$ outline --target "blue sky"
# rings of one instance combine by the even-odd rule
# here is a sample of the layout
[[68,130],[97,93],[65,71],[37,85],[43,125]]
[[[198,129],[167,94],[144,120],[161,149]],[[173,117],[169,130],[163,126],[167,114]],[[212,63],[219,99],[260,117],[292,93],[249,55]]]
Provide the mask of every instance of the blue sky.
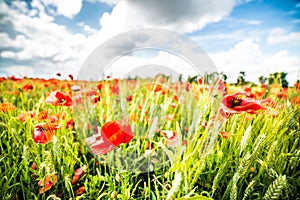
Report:
[[[257,81],[257,77],[262,75],[266,76],[277,71],[284,71],[288,73],[288,81],[292,84],[299,78],[300,68],[300,2],[293,0],[229,0],[225,1],[217,0],[193,0],[189,1],[181,0],[146,0],[142,1],[126,0],[50,0],[10,1],[0,1],[0,76],[8,76],[13,75],[18,76],[41,77],[49,78],[54,77],[57,72],[61,72],[65,78],[70,74],[76,75],[87,56],[100,44],[119,33],[139,28],[158,27],[176,31],[185,35],[199,44],[213,60],[218,70],[224,72],[229,75],[229,82],[235,82],[239,71],[245,71],[247,75],[246,80]],[[155,54],[149,51],[153,56],[142,56],[141,52],[125,56],[112,65],[141,66],[153,63],[154,59],[156,65],[163,65],[186,72],[186,64],[177,57],[159,51]]]

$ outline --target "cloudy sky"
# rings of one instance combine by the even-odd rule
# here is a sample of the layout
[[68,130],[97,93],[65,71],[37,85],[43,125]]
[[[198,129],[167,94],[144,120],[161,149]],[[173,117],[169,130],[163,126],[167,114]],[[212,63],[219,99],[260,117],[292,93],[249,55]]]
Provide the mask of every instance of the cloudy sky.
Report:
[[[67,78],[68,74],[76,76],[87,57],[95,48],[114,36],[122,32],[142,28],[163,28],[175,31],[186,36],[199,44],[207,53],[213,61],[219,72],[225,72],[228,76],[229,82],[235,82],[240,71],[246,71],[246,80],[257,82],[257,77],[262,75],[266,76],[277,71],[283,71],[288,73],[288,80],[292,85],[300,76],[300,2],[295,0],[188,0],[58,0],[28,0],[24,1],[12,0],[1,0],[0,5],[0,76],[18,76],[41,77],[49,78],[54,77],[57,72],[61,72],[63,78]],[[164,51],[143,50],[123,56],[111,64],[112,68],[122,67],[143,66],[154,64],[158,66],[165,66],[186,72],[187,63],[179,57]]]

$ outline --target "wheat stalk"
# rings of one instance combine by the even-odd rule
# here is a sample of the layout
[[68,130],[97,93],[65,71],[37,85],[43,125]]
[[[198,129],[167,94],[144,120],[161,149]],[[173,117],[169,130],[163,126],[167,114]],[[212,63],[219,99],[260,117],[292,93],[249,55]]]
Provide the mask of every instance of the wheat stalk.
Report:
[[230,196],[230,200],[236,200],[237,198],[237,187],[236,183],[234,183],[231,189]]
[[226,171],[225,170],[226,165],[227,167],[227,162],[225,162],[219,170],[215,177],[213,181],[212,190],[212,197],[213,195],[216,190],[218,186]]
[[167,198],[166,196],[166,200],[171,200],[175,199],[175,197],[180,189],[180,185],[181,185],[183,179],[182,178],[182,173],[180,172],[175,172],[175,177],[172,183],[172,187],[168,193]]
[[277,199],[279,198],[281,194],[283,189],[285,188],[287,183],[285,174],[284,176],[280,175],[281,176],[278,176],[268,188],[263,198],[265,200],[271,200]]
[[248,185],[246,189],[245,188],[244,196],[242,200],[246,200],[246,198],[250,196],[250,192],[251,194],[254,189],[255,183],[257,181],[253,180],[248,184]]

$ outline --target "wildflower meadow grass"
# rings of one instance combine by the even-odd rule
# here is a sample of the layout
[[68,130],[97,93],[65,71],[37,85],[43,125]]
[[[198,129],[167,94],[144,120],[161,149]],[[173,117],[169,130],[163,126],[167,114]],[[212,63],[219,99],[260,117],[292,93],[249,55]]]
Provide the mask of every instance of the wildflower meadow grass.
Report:
[[[77,81],[18,78],[1,78],[0,91],[0,172],[0,191],[1,199],[158,199],[189,199],[194,200],[225,199],[300,199],[300,123],[299,90],[296,86],[284,89],[270,85],[265,88],[258,86],[251,87],[227,85],[227,94],[236,94],[231,99],[229,104],[224,103],[222,91],[218,94],[212,94],[209,85],[200,82],[184,83],[165,80],[148,84],[149,80],[110,80],[102,81],[90,86],[86,84],[87,91],[73,86],[78,86]],[[107,122],[118,131],[108,133],[109,146],[96,146],[101,153],[96,157],[86,139],[92,137],[95,143],[103,144],[103,137],[106,133],[103,127]],[[120,140],[126,132],[122,127],[129,127],[134,135]],[[100,142],[95,134],[102,128],[102,138]],[[124,126],[112,125],[125,122]],[[84,101],[79,94],[86,95]],[[243,91],[242,96],[235,93]],[[128,155],[136,156],[131,159]]]

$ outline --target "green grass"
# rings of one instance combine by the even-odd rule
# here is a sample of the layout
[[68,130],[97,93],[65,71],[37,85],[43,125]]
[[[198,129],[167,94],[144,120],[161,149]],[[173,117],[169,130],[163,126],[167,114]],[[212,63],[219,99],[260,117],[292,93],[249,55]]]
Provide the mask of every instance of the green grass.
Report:
[[[44,101],[48,93],[53,89],[69,90],[60,88],[68,83],[63,82],[44,88],[40,82],[27,79],[20,82],[8,80],[1,82],[0,102],[12,102],[18,109],[8,112],[0,112],[0,173],[0,193],[2,199],[186,199],[290,199],[300,199],[300,143],[299,139],[300,133],[300,107],[291,104],[286,100],[276,99],[283,105],[277,118],[265,113],[255,115],[243,114],[231,116],[225,123],[217,123],[211,128],[202,127],[202,122],[207,121],[217,112],[219,98],[211,98],[210,93],[205,92],[197,98],[192,91],[187,92],[180,86],[178,90],[173,91],[176,95],[184,97],[175,109],[169,106],[172,101],[173,93],[163,95],[147,89],[141,80],[136,87],[129,89],[126,82],[120,82],[120,95],[111,94],[108,84],[103,88],[100,95],[101,99],[98,105],[94,108],[92,104],[84,104],[84,110],[76,110],[72,112],[70,108],[47,105]],[[103,156],[99,159],[91,154],[85,144],[83,138],[91,134],[84,125],[74,130],[66,129],[65,124],[68,119],[75,118],[77,124],[81,121],[101,125],[107,121],[131,116],[135,112],[140,119],[135,122],[130,122],[136,137],[128,144],[123,144],[113,153]],[[129,151],[138,157],[143,156],[148,140],[145,135],[151,131],[151,123],[143,119],[147,115],[149,119],[158,118],[157,125],[161,130],[173,130],[180,134],[182,139],[188,142],[186,146],[182,145],[175,148],[166,147],[162,136],[154,131],[155,135],[151,141],[158,158],[167,161],[153,166],[155,171],[144,171],[138,165],[149,160],[136,161],[127,158]],[[51,114],[64,113],[66,118],[59,121],[61,127],[57,132],[57,138],[52,142],[44,145],[35,143],[32,138],[33,126],[41,121],[34,119],[27,119],[25,123],[17,119],[20,112],[29,110],[39,112],[46,109]],[[49,190],[39,195],[40,187],[37,182],[54,173],[58,174],[58,182]],[[84,174],[74,186],[71,182],[75,170],[84,165],[89,166]],[[18,89],[28,82],[34,83],[33,91],[24,92]],[[75,192],[80,186],[84,186],[86,193],[76,196]],[[227,139],[221,137],[220,130],[230,132],[231,136]],[[113,159],[111,163],[107,165],[104,160],[108,159],[111,155],[120,156]],[[175,113],[176,117],[172,120],[166,120],[166,115]],[[132,102],[128,103],[125,99],[129,95],[134,95]],[[291,89],[289,96],[300,95],[295,91]],[[32,162],[37,165],[36,171],[31,168]],[[19,95],[11,94],[15,91],[20,91]],[[117,162],[121,162],[122,170],[118,166]],[[192,84],[195,89],[200,85]],[[252,119],[244,120],[251,115]],[[138,104],[143,106],[140,110]],[[128,170],[133,168],[137,171]]]

